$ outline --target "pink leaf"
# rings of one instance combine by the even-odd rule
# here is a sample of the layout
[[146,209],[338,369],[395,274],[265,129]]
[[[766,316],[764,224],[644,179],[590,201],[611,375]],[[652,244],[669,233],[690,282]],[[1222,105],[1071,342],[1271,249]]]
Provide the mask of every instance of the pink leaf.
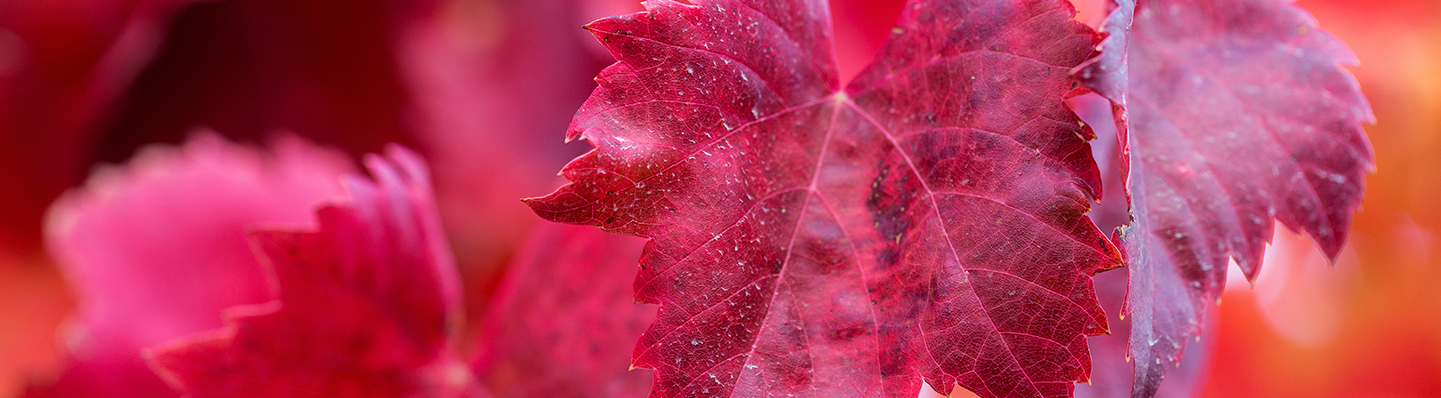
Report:
[[487,346],[476,367],[491,392],[498,397],[644,397],[652,384],[651,371],[629,367],[635,341],[655,317],[655,307],[634,302],[631,290],[634,270],[644,241],[637,238],[607,233],[588,227],[546,223],[539,227],[511,265],[488,311],[482,339]]
[[172,384],[196,397],[310,396],[363,397],[452,397],[484,395],[452,351],[460,308],[458,277],[436,217],[426,168],[415,154],[393,146],[387,159],[372,155],[365,162],[376,182],[353,178],[346,180],[351,203],[326,206],[316,212],[320,227],[315,232],[273,227],[252,232],[256,248],[268,259],[275,277],[278,299],[266,304],[231,308],[228,327],[174,341],[155,350],[150,361]]
[[[1135,220],[1122,239],[1132,267],[1126,311],[1134,316],[1130,350],[1137,365],[1135,396],[1154,395],[1167,365],[1179,362],[1185,343],[1200,332],[1207,300],[1219,297],[1228,263],[1232,258],[1251,279],[1256,275],[1275,220],[1311,235],[1329,258],[1335,258],[1345,240],[1353,211],[1360,205],[1364,174],[1372,168],[1372,152],[1360,124],[1375,120],[1354,78],[1342,66],[1357,62],[1344,45],[1316,26],[1316,22],[1301,9],[1280,0],[1146,1],[1137,7],[1127,55],[1102,59],[1094,66],[1109,65],[1107,75],[1086,82],[1126,106],[1128,122],[1122,119],[1123,163],[1129,162],[1128,188]],[[1116,65],[1117,57],[1130,65]]]
[[122,167],[105,168],[95,173],[85,187],[66,194],[52,206],[46,229],[47,246],[79,297],[79,327],[69,340],[74,364],[51,386],[36,386],[30,396],[65,396],[102,394],[118,397],[174,396],[173,392],[146,368],[139,354],[142,348],[185,335],[222,326],[220,310],[237,305],[262,303],[271,299],[263,271],[245,240],[244,226],[258,222],[306,222],[314,204],[342,193],[336,179],[351,168],[345,158],[294,139],[284,139],[271,146],[273,155],[231,144],[210,133],[196,136],[181,148],[150,147]]
[[[1128,275],[1124,272],[1109,272],[1096,275],[1093,279],[1099,302],[1107,314],[1111,334],[1087,339],[1093,360],[1092,378],[1089,384],[1076,386],[1076,398],[1130,398],[1135,369],[1129,354],[1132,317],[1121,316],[1128,286]],[[1104,177],[1107,198],[1125,198],[1125,185],[1118,182],[1123,181],[1114,117],[1116,108],[1113,103],[1098,94],[1092,93],[1068,99],[1067,103],[1097,134],[1098,138],[1092,142],[1094,157]],[[1193,344],[1179,367],[1169,371],[1171,381],[1163,385],[1157,393],[1158,397],[1175,398],[1190,397],[1197,394],[1209,376],[1211,351],[1215,351],[1217,336],[1209,333],[1217,330],[1217,322],[1211,320],[1205,325],[1208,329],[1201,344]],[[1102,230],[1111,230],[1130,223],[1129,202],[1121,200],[1108,200],[1099,204],[1088,214]]]
[[1135,0],[1111,0],[1106,2],[1109,13],[1100,28],[1105,37],[1099,47],[1100,53],[1095,57],[1081,64],[1077,71],[1077,78],[1088,87],[1118,104],[1124,104],[1128,88],[1128,49],[1136,4]]
[[662,304],[656,321],[641,339],[634,364],[655,369],[653,396],[917,396],[923,379],[943,391],[957,383],[985,397],[1067,396],[1090,371],[1085,337],[1107,331],[1088,276],[1120,264],[1118,252],[1084,215],[1100,178],[1085,141],[1091,134],[1061,102],[1077,85],[1068,72],[1091,55],[1096,35],[1072,19],[1073,9],[1063,1],[910,1],[880,56],[842,91],[833,55],[828,11],[823,1],[647,1],[647,12],[599,20],[587,26],[620,60],[597,77],[600,85],[574,119],[568,137],[586,139],[598,148],[567,165],[562,174],[575,183],[528,203],[544,218],[650,237],[635,288],[639,301]]

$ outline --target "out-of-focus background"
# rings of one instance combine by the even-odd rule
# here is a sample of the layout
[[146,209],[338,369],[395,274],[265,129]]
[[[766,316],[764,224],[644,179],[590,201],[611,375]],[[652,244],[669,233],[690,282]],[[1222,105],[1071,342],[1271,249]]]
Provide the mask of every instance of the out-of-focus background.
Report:
[[[443,219],[473,304],[493,293],[502,271],[537,220],[517,199],[544,194],[560,182],[554,172],[588,146],[561,141],[569,118],[594,86],[592,79],[612,58],[579,27],[592,19],[641,9],[633,0],[0,0],[0,294],[0,397],[20,395],[27,386],[51,382],[67,369],[78,297],[46,250],[42,233],[47,209],[63,192],[81,186],[96,165],[124,163],[148,144],[178,144],[203,128],[238,142],[262,145],[288,133],[356,157],[396,141],[418,149],[433,166]],[[1218,307],[1208,340],[1188,354],[1202,358],[1190,378],[1195,394],[1217,397],[1441,397],[1441,251],[1441,197],[1441,0],[1303,0],[1296,2],[1354,50],[1362,64],[1353,70],[1376,113],[1377,125],[1366,127],[1376,152],[1376,173],[1367,180],[1367,196],[1342,256],[1332,267],[1308,239],[1280,229],[1254,289],[1234,278]],[[879,47],[901,7],[900,0],[831,0],[843,76],[855,75]],[[1077,20],[1095,25],[1105,13],[1102,0],[1079,0]],[[471,305],[468,320],[483,319],[483,305]]]
[[1302,0],[1295,3],[1313,13],[1320,25],[1349,45],[1361,62],[1354,71],[1378,121],[1366,129],[1376,153],[1376,173],[1368,178],[1362,211],[1357,214],[1350,241],[1333,269],[1309,242],[1283,231],[1267,255],[1266,268],[1254,289],[1228,287],[1221,304],[1216,349],[1203,395],[1214,397],[1258,396],[1363,397],[1441,397],[1441,303],[1441,208],[1435,205],[1441,198],[1441,0]]

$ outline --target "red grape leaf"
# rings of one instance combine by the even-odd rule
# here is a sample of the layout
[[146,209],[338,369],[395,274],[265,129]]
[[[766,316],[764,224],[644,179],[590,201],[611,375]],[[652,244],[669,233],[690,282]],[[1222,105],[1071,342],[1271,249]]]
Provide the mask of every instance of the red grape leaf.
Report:
[[1085,337],[1107,331],[1088,276],[1120,264],[1119,253],[1083,214],[1100,181],[1086,141],[1092,134],[1061,102],[1077,85],[1068,72],[1091,55],[1095,33],[1071,19],[1075,11],[1065,1],[910,1],[878,59],[842,91],[833,56],[828,12],[825,1],[697,1],[693,4],[660,0],[646,2],[647,12],[598,20],[586,27],[620,59],[597,78],[600,86],[573,119],[569,137],[586,139],[598,148],[568,164],[561,174],[574,183],[528,203],[541,217],[649,237],[635,291],[639,301],[662,304],[656,320],[637,346],[634,365],[656,369],[653,396],[777,396],[786,394],[915,397],[923,379],[934,386],[961,385],[985,397],[1067,396],[1091,366]]
[[635,303],[631,290],[634,271],[644,241],[638,238],[608,233],[589,227],[543,222],[510,266],[499,290],[490,305],[482,339],[488,345],[475,366],[490,391],[497,397],[644,397],[652,384],[651,371],[630,368],[631,347],[655,317],[656,307]]
[[[1134,221],[1122,238],[1131,268],[1126,312],[1134,316],[1130,352],[1137,365],[1133,395],[1153,396],[1168,364],[1178,363],[1186,341],[1200,332],[1207,299],[1219,297],[1229,259],[1233,259],[1249,279],[1255,276],[1276,220],[1312,236],[1327,255],[1334,259],[1346,239],[1352,213],[1361,203],[1364,176],[1372,167],[1372,151],[1360,123],[1375,121],[1355,79],[1341,66],[1356,64],[1355,56],[1340,42],[1318,28],[1311,16],[1288,2],[1276,0],[1229,0],[1204,2],[1154,1],[1137,6],[1127,55],[1099,60],[1113,76],[1086,81],[1128,109],[1120,119],[1124,164],[1129,164],[1128,187]],[[1123,80],[1122,92],[1104,88],[1116,86],[1097,82]]]
[[393,397],[408,396],[451,397],[484,395],[452,350],[460,307],[458,276],[440,228],[425,167],[417,155],[393,146],[387,159],[372,155],[365,162],[376,183],[353,177],[346,181],[351,203],[323,207],[317,211],[319,230],[306,232],[277,227],[252,231],[253,242],[272,267],[278,299],[265,304],[234,307],[227,313],[228,327],[170,342],[150,354],[151,364],[173,384],[194,397],[314,397]]

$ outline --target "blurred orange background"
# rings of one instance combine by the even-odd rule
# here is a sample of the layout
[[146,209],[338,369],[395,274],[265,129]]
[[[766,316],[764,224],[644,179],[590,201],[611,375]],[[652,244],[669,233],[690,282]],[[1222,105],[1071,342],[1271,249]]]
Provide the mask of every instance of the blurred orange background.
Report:
[[1441,251],[1441,126],[1441,0],[1370,1],[1352,0],[1302,0],[1295,3],[1313,13],[1320,25],[1349,45],[1361,61],[1353,70],[1374,110],[1378,123],[1365,127],[1376,153],[1376,173],[1368,178],[1363,208],[1356,216],[1348,246],[1333,270],[1310,242],[1281,231],[1271,251],[1262,272],[1282,277],[1259,281],[1254,289],[1228,287],[1220,306],[1218,346],[1203,393],[1204,397],[1441,397]]

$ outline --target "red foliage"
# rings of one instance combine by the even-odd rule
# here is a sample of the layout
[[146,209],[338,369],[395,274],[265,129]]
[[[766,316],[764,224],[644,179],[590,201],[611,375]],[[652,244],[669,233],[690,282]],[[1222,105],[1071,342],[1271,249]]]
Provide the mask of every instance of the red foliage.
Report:
[[[1288,2],[1269,0],[1143,2],[1136,10],[1127,54],[1105,57],[1081,72],[1096,89],[1125,107],[1125,114],[1118,113],[1123,145],[1123,165],[1129,166],[1127,182],[1134,222],[1122,237],[1131,275],[1126,312],[1134,316],[1130,352],[1137,365],[1134,392],[1140,397],[1154,394],[1168,364],[1179,362],[1185,343],[1199,333],[1208,300],[1220,297],[1228,261],[1234,259],[1248,278],[1254,279],[1276,220],[1312,236],[1333,260],[1347,237],[1352,213],[1360,204],[1364,174],[1371,169],[1373,154],[1360,123],[1375,121],[1355,79],[1341,65],[1355,65],[1355,56],[1341,43],[1317,27],[1312,17]],[[1107,24],[1125,41],[1125,15],[1112,15]],[[1131,11],[1129,2],[1122,2],[1117,14]]]
[[655,307],[634,302],[631,289],[634,272],[644,241],[638,238],[606,233],[589,227],[547,223],[538,228],[510,266],[500,289],[491,301],[481,339],[487,346],[474,367],[495,397],[645,397],[650,390],[652,383],[651,371],[629,367],[633,344],[655,317]]
[[272,145],[273,154],[231,144],[208,134],[196,137],[181,148],[149,148],[126,166],[100,171],[82,188],[65,195],[52,209],[46,242],[80,299],[79,324],[70,334],[71,366],[57,381],[33,387],[30,396],[76,396],[151,397],[175,394],[144,365],[139,350],[178,337],[222,326],[220,311],[231,306],[262,303],[272,299],[261,268],[244,236],[245,226],[259,221],[307,223],[313,204],[341,194],[337,178],[351,167],[343,157],[290,138]]
[[365,161],[376,183],[354,178],[346,181],[351,203],[327,206],[316,212],[320,228],[312,233],[283,228],[267,228],[251,233],[257,248],[268,260],[276,282],[277,300],[265,304],[230,308],[227,327],[168,343],[154,352],[149,360],[172,384],[195,397],[309,396],[364,397],[474,397],[486,395],[452,351],[460,314],[460,284],[433,205],[427,169],[416,155],[393,146],[387,159],[371,155]]
[[1118,252],[1083,215],[1100,182],[1085,139],[1091,134],[1061,102],[1077,84],[1068,72],[1091,54],[1095,35],[1071,19],[1073,12],[1066,2],[995,2],[984,5],[911,1],[879,58],[843,91],[836,73],[826,8],[813,2],[701,2],[695,5],[659,0],[647,3],[648,12],[600,20],[587,27],[620,59],[598,77],[600,86],[575,117],[569,137],[587,139],[598,148],[568,165],[562,174],[575,183],[529,203],[544,218],[651,237],[636,286],[638,300],[662,304],[656,322],[641,340],[634,363],[656,369],[656,396],[785,394],[915,396],[923,378],[936,387],[960,384],[984,396],[1064,396],[1090,372],[1085,336],[1106,332],[1106,320],[1095,300],[1089,275],[1119,264]]
[[[1131,322],[1135,317],[1125,316],[1122,311],[1126,297],[1128,278],[1127,272],[1106,272],[1093,277],[1098,299],[1108,318],[1111,334],[1087,338],[1093,361],[1093,370],[1090,383],[1077,385],[1075,396],[1079,398],[1131,398],[1135,367],[1129,357]],[[1115,109],[1112,103],[1100,95],[1092,93],[1070,99],[1066,102],[1096,133],[1098,138],[1092,142],[1094,156],[1106,182],[1106,200],[1102,201],[1088,214],[1102,230],[1113,229],[1130,223],[1129,204],[1125,199],[1125,192],[1119,159],[1119,147],[1113,118]],[[1192,343],[1179,368],[1168,370],[1168,379],[1157,392],[1157,397],[1178,398],[1193,396],[1209,377],[1211,353],[1216,349],[1215,338],[1216,322],[1212,320],[1206,323],[1207,328],[1200,343]]]
[[[147,149],[129,165],[103,170],[53,206],[45,242],[80,300],[75,325],[63,333],[70,366],[57,377],[35,375],[29,396],[176,396],[166,381],[190,396],[641,396],[925,396],[960,385],[986,397],[1188,396],[1207,377],[1210,341],[1185,345],[1200,332],[1232,259],[1255,281],[1275,220],[1312,236],[1333,263],[1348,233],[1374,155],[1358,124],[1374,119],[1354,80],[1342,67],[1356,62],[1349,50],[1286,0],[1112,0],[1100,36],[1077,22],[1067,0],[646,0],[646,11],[573,27],[601,13],[629,11],[637,0],[225,0],[87,0],[59,7],[42,0],[0,4],[0,176],[15,187],[0,195],[0,261],[31,261],[43,207],[96,159],[117,160],[153,142],[176,142],[206,124],[242,141],[286,130],[360,154],[394,141],[419,146],[436,167],[437,194],[421,157],[399,149],[366,159],[375,180],[350,179],[351,201],[310,210],[338,192],[335,176],[349,166],[332,154],[282,139],[273,158],[205,135],[180,149]],[[1424,318],[1399,310],[1341,327],[1343,288],[1311,293],[1327,297],[1326,329],[1302,325],[1310,312],[1260,293],[1261,315],[1287,339],[1317,345],[1344,335],[1369,371],[1317,353],[1293,355],[1292,386],[1346,378],[1376,380],[1400,392],[1424,390],[1426,334],[1388,326]],[[562,170],[572,184],[526,203],[542,217],[651,239],[609,235],[586,226],[545,225],[528,236],[535,218],[514,197],[554,187],[549,171],[579,152],[552,136],[584,97],[607,52],[619,61],[602,72],[566,134],[595,146]],[[1421,44],[1379,38],[1395,55],[1381,62],[1412,92],[1435,82],[1408,74]],[[1408,226],[1395,256],[1427,259],[1424,211],[1381,209]],[[1250,372],[1253,360],[1223,353],[1226,379],[1272,391],[1294,391]],[[1130,224],[1111,240],[1083,215],[1101,195],[1102,170],[1111,190],[1091,216],[1104,227]],[[1416,281],[1405,295],[1377,285],[1396,302],[1425,303],[1433,290]],[[1072,114],[1062,103],[1095,105],[1087,117],[1115,118],[1116,132]],[[33,345],[49,326],[27,326],[9,346]],[[1267,341],[1258,330],[1222,326],[1221,344],[1240,335]],[[1091,150],[1092,127],[1120,139]],[[1124,253],[1131,272],[1089,277],[1120,264]],[[1387,12],[1428,15],[1418,5],[1391,6]],[[1392,370],[1385,358],[1404,358],[1409,370]],[[1392,339],[1381,349],[1355,342]],[[1407,103],[1427,110],[1427,96]]]

